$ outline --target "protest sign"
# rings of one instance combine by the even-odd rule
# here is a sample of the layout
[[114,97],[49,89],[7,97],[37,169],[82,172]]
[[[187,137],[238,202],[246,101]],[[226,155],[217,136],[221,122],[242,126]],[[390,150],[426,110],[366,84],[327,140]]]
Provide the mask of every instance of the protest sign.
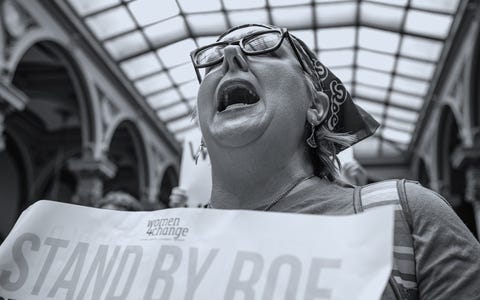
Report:
[[188,207],[194,207],[203,206],[209,202],[211,191],[212,182],[211,179],[211,169],[210,160],[206,148],[201,148],[200,145],[202,137],[199,128],[195,128],[185,135],[184,139],[180,174],[179,187],[186,191]]
[[391,270],[393,230],[393,210],[389,207],[383,207],[361,214],[349,216],[323,216],[247,211],[186,208],[161,210],[152,212],[134,212],[112,211],[46,201],[39,201],[24,212],[0,248],[0,297],[7,299],[205,299],[211,300],[248,299],[329,299],[372,300],[380,298]]

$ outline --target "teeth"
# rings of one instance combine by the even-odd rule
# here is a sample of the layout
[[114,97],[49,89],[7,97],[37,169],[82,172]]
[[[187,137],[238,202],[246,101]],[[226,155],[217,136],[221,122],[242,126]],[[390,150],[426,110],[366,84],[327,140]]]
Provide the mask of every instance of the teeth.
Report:
[[234,83],[223,90],[221,97],[221,101],[218,108],[218,111],[222,111],[226,109],[231,106],[235,105],[236,107],[240,107],[250,105],[256,103],[259,99],[259,97],[249,84],[238,83]]

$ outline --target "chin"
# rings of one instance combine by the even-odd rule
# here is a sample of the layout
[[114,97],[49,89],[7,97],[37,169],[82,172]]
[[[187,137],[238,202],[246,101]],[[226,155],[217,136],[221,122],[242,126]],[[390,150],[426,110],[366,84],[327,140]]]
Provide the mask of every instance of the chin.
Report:
[[[228,116],[224,115],[216,117],[210,127],[210,132],[212,137],[219,146],[230,148],[239,148],[251,145],[259,140],[266,132],[271,122],[271,117],[266,112],[259,113],[259,112],[247,114],[244,111],[239,113],[243,115],[239,116],[234,116],[237,112],[231,114]],[[260,111],[264,109],[256,109]]]

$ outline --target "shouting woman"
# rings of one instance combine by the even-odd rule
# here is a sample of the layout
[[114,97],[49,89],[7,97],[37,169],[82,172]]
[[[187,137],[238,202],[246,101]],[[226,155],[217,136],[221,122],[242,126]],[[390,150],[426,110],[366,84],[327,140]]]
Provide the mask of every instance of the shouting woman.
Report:
[[348,92],[338,78],[318,60],[303,42],[284,29],[266,25],[243,25],[229,30],[220,36],[216,43],[194,50],[191,55],[200,84],[197,102],[197,116],[212,165],[212,190],[210,207],[220,209],[240,209],[332,215],[353,214],[378,205],[395,205],[397,209],[395,215],[394,265],[391,278],[382,299],[480,299],[480,245],[443,198],[413,182],[389,181],[364,187],[353,187],[337,181],[336,156],[338,152],[371,135],[378,125],[372,117],[354,104]]

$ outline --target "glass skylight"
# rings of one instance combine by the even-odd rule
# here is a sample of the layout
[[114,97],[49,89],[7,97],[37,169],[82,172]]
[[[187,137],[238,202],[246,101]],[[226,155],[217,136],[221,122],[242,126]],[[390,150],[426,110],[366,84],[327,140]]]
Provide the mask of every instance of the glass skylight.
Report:
[[[339,50],[321,51],[319,55],[319,58],[323,63],[331,68],[339,66],[352,66],[354,61],[354,53],[353,49],[351,50]],[[342,80],[346,80],[343,77]]]
[[[313,17],[311,13],[311,8],[308,6],[300,6],[298,7],[289,7],[273,8],[271,9],[272,13],[272,17],[273,23],[277,25],[282,27],[286,27],[293,30],[293,29],[304,28],[312,27],[313,23]],[[291,15],[299,15],[304,16],[301,18],[292,18]]]
[[397,52],[400,39],[400,34],[387,31],[383,30],[361,27],[359,30],[359,46],[363,48],[368,49],[380,51],[393,54]]
[[406,24],[405,27],[406,31],[423,35],[436,37],[437,38],[446,38],[451,25],[452,20],[452,16],[441,15],[433,13],[428,12],[411,10],[407,14]]
[[434,62],[438,61],[440,55],[443,48],[443,44],[438,41],[434,41],[423,38],[421,38],[410,36],[404,36],[400,52],[400,54],[410,57],[424,60],[428,60]]
[[356,30],[354,27],[343,27],[339,28],[317,29],[317,40],[319,49],[328,49],[349,48],[353,48],[355,44],[355,40]]
[[172,88],[155,94],[146,98],[148,102],[152,107],[155,110],[167,107],[176,104],[180,102],[182,98],[176,88]]
[[355,153],[368,157],[403,155],[411,140],[417,122],[444,51],[445,42],[453,37],[452,25],[462,1],[458,0],[293,0],[128,0],[66,0],[69,9],[74,11],[78,17],[127,78],[131,80],[132,85],[179,139],[195,125],[190,116],[195,103],[198,86],[195,73],[190,61],[189,53],[197,47],[215,42],[217,36],[232,26],[249,23],[273,24],[288,28],[291,33],[302,39],[343,82],[352,95],[356,103],[372,114],[382,125],[374,137],[355,146]]
[[152,45],[156,47],[166,46],[172,43],[183,39],[188,36],[187,29],[185,21],[182,17],[175,17],[165,21],[149,26],[144,29],[145,34]]
[[101,14],[95,15],[84,20],[96,36],[100,40],[120,34],[126,32],[135,28],[135,23],[130,16],[126,8],[122,6],[120,6],[109,10]]
[[179,117],[184,116],[189,113],[190,109],[191,108],[184,103],[182,102],[178,102],[174,105],[166,108],[157,110],[157,114],[159,115],[161,119],[168,120],[174,119]]
[[395,60],[394,56],[385,54],[362,50],[357,51],[357,64],[362,67],[375,69],[381,71],[392,72],[394,68]]
[[133,32],[129,33],[110,40],[106,41],[104,45],[107,50],[114,59],[119,60],[123,59],[126,57],[134,55],[144,51],[148,49],[149,47],[147,42],[143,35],[138,31]]
[[221,10],[221,5],[220,0],[202,1],[180,0],[178,1],[180,7],[184,13],[197,13],[204,12],[217,11]]
[[126,73],[127,77],[132,80],[145,75],[160,71],[161,67],[159,62],[154,53],[148,52],[148,53],[138,56],[126,61],[122,62],[120,65],[123,71]]
[[269,23],[269,18],[268,13],[266,9],[251,9],[253,10],[233,11],[228,12],[228,17],[232,26],[236,26],[248,23],[256,23],[265,24]]
[[265,0],[244,0],[240,1],[236,0],[223,0],[224,6],[225,4],[225,9],[230,10],[245,9],[249,9],[263,7],[266,5]]
[[162,0],[161,5],[161,9],[159,9],[158,4],[158,0],[137,0],[129,3],[128,6],[133,15],[140,26],[145,26],[177,15],[180,11],[177,5],[175,0]]
[[316,24],[319,28],[324,27],[338,26],[345,25],[353,25],[352,23],[356,17],[357,5],[356,1],[344,1],[340,3],[336,3],[320,4],[316,5]]
[[363,24],[377,25],[394,30],[399,30],[405,13],[405,10],[402,8],[391,6],[387,6],[382,4],[378,4],[369,2],[362,2],[361,5],[360,17]]
[[79,15],[84,15],[108,8],[120,4],[121,0],[97,0],[95,1],[69,1],[70,3],[74,8]]
[[211,12],[213,13],[198,14],[190,15],[186,17],[188,25],[192,33],[198,36],[211,35],[215,34],[219,31],[225,31],[228,27],[225,18],[223,14],[219,12]]
[[460,1],[458,0],[433,0],[435,1],[429,0],[412,0],[411,4],[413,8],[418,8],[428,10],[454,14],[456,10]]
[[385,101],[388,96],[388,92],[387,89],[380,88],[358,84],[358,81],[355,87],[355,95],[360,97],[372,99],[380,101]]
[[165,47],[158,49],[157,53],[158,53],[163,62],[164,66],[169,67],[176,66],[183,63],[190,62],[190,54],[191,50],[195,49],[196,45],[192,39],[185,39],[187,40],[180,41]]
[[147,95],[154,92],[164,89],[172,85],[166,73],[164,72],[136,81],[135,84],[137,88],[142,95]]

